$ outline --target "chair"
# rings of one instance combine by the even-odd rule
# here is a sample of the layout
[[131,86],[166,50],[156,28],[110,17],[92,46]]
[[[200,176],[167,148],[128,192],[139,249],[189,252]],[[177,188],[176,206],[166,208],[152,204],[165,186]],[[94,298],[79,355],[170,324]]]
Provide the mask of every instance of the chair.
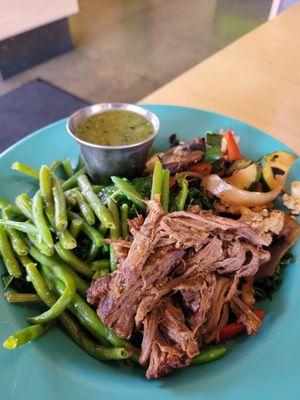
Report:
[[281,12],[288,8],[297,3],[299,3],[299,0],[273,0],[272,4],[268,18],[269,20],[273,19]]

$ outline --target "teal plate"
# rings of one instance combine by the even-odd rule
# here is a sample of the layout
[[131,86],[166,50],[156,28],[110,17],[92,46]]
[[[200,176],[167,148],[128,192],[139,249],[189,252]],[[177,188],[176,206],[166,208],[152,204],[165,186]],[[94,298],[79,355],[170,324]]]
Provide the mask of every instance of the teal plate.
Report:
[[[228,344],[228,354],[223,358],[213,363],[178,371],[163,379],[147,381],[143,370],[135,367],[120,366],[115,363],[97,361],[87,355],[78,347],[58,327],[52,330],[39,340],[14,351],[0,349],[0,398],[8,400],[41,400],[64,399],[81,400],[94,398],[116,400],[134,400],[219,399],[226,400],[271,398],[272,400],[285,398],[292,399],[300,398],[299,372],[300,348],[298,344],[300,336],[300,271],[298,265],[300,246],[294,248],[296,262],[285,271],[283,285],[272,301],[261,304],[266,313],[263,326],[258,335],[250,337],[242,336]],[[158,115],[161,121],[161,132],[156,143],[156,149],[164,149],[168,147],[168,136],[175,131],[181,139],[188,140],[208,130],[218,130],[222,128],[232,128],[241,138],[241,149],[248,158],[256,159],[269,152],[279,149],[288,149],[285,145],[255,128],[225,116],[190,108],[152,105],[146,107]],[[31,192],[35,185],[34,180],[22,176],[9,168],[15,160],[38,167],[42,164],[48,164],[58,159],[70,158],[75,162],[78,156],[77,146],[65,129],[65,119],[42,129],[18,143],[1,155],[0,160],[1,181],[0,196],[12,201],[19,192]],[[0,303],[0,339],[1,343],[11,333],[26,326],[25,318],[35,312],[32,307],[8,304],[2,297]],[[290,179],[300,178],[300,165],[299,160],[293,168]]]

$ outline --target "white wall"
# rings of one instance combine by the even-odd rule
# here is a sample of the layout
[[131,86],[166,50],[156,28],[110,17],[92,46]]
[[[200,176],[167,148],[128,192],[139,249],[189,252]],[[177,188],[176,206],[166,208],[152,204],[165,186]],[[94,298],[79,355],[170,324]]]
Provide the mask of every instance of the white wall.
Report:
[[0,40],[6,39],[8,38],[35,28],[55,21],[76,13],[79,11],[78,3],[77,0],[0,0]]

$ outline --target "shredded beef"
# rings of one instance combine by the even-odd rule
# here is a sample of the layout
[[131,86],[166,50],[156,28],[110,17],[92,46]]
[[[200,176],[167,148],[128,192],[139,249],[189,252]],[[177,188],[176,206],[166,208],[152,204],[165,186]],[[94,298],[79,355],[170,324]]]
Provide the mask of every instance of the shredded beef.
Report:
[[253,212],[246,214],[241,217],[239,221],[242,221],[246,223],[256,232],[264,239],[264,244],[268,246],[272,242],[274,234],[279,235],[284,227],[284,221],[285,215],[282,211],[278,210],[270,210],[264,209],[259,212]]
[[192,213],[183,211],[178,211],[168,214],[167,218],[172,218],[172,222],[187,227],[197,230],[203,230],[207,232],[213,232],[219,229],[222,231],[224,231],[235,234],[235,237],[241,237],[256,245],[262,245],[267,244],[262,236],[251,228],[249,223],[235,220],[215,215],[209,212],[201,210],[199,214]]
[[181,308],[174,306],[172,299],[169,297],[166,301],[165,310],[160,326],[161,330],[166,334],[164,335],[170,339],[179,346],[184,353],[190,358],[192,358],[198,354],[199,350],[197,342],[193,332],[186,326],[184,314]]
[[281,232],[281,236],[272,242],[269,248],[272,255],[272,257],[266,258],[264,262],[259,269],[256,274],[255,279],[260,279],[266,277],[270,277],[274,275],[276,268],[284,254],[294,245],[300,236],[300,227],[292,216],[286,215],[284,221],[284,226]]
[[228,301],[227,295],[229,291],[232,284],[232,279],[223,277],[217,278],[216,288],[214,292],[208,317],[206,325],[201,329],[204,336],[205,343],[210,343],[216,340],[219,329],[220,331],[219,323],[221,319],[224,306],[225,306]]
[[186,356],[186,354],[170,341],[169,341],[157,330],[156,330],[154,339],[151,350],[148,368],[146,372],[146,376],[148,379],[155,378],[165,375],[169,373],[173,370],[179,368],[187,367],[191,363],[191,359]]
[[[230,315],[234,315],[237,320],[245,325],[248,334],[257,333],[262,321],[255,315],[253,287],[254,277],[271,262],[268,247],[275,238],[275,246],[281,235],[291,245],[299,233],[299,228],[294,220],[282,219],[282,212],[270,211],[254,216],[250,213],[238,220],[223,217],[201,210],[197,207],[190,208],[188,212],[182,211],[173,212],[165,215],[161,207],[154,201],[148,201],[149,212],[146,218],[138,217],[130,222],[131,239],[110,241],[116,248],[118,259],[118,269],[112,273],[93,282],[88,291],[88,302],[96,306],[98,315],[105,324],[123,338],[130,339],[137,331],[143,335],[139,362],[147,367],[146,378],[157,378],[175,369],[190,365],[193,357],[200,353],[203,345],[219,342],[221,329],[227,324]],[[165,160],[173,168],[177,156],[186,148],[182,145],[180,150],[171,154]],[[192,145],[192,152],[201,152],[201,143],[197,141]]]
[[234,296],[231,301],[230,304],[231,308],[233,312],[238,318],[238,322],[241,322],[246,326],[247,332],[250,335],[254,333],[257,333],[259,329],[262,322],[262,320],[257,316],[255,314],[249,305],[243,302],[238,296]]

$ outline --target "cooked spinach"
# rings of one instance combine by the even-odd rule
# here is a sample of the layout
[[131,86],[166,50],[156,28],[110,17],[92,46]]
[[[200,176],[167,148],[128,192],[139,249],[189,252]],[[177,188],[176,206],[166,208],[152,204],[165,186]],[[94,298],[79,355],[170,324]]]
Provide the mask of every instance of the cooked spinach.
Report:
[[135,178],[130,181],[134,188],[135,188],[142,198],[150,198],[152,182],[152,176],[144,176],[146,177],[141,177]]
[[186,205],[199,205],[202,209],[207,210],[208,210],[212,209],[212,205],[210,201],[204,192],[200,186],[199,188],[199,183],[197,183],[197,185],[190,184],[189,189],[188,197],[187,198]]
[[254,288],[255,298],[257,300],[263,300],[267,299],[271,300],[274,293],[278,290],[282,283],[283,277],[282,279],[282,274],[285,267],[294,261],[294,256],[290,253],[286,253],[282,258],[277,267],[273,276],[269,277],[263,278],[255,282]]

